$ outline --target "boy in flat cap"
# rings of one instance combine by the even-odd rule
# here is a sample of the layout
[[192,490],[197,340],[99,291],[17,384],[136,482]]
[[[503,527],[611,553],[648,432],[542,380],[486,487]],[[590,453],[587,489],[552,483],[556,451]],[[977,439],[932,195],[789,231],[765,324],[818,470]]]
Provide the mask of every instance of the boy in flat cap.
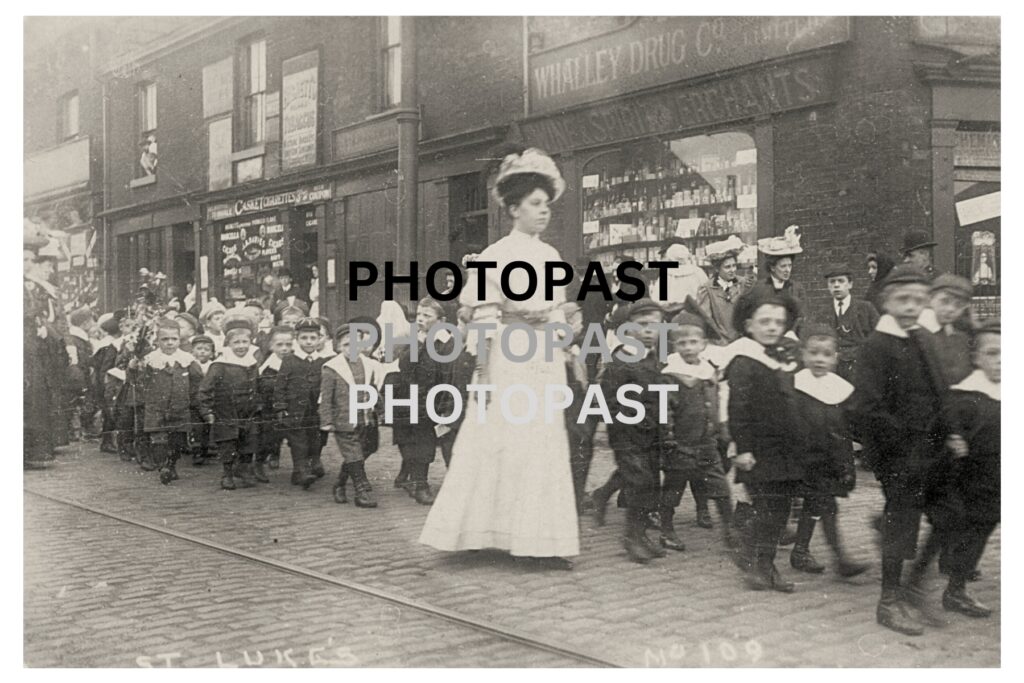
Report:
[[970,345],[970,323],[968,310],[973,291],[973,287],[967,279],[961,276],[945,273],[935,277],[931,284],[930,309],[926,309],[923,319],[934,315],[936,348],[946,382],[951,385],[959,382],[968,376],[974,369],[971,362]]
[[215,352],[214,340],[205,335],[195,335],[191,341],[191,353],[195,361],[190,370],[192,374],[191,381],[192,394],[190,400],[193,428],[190,435],[193,466],[201,466],[205,464],[207,458],[211,457],[210,450],[210,425],[203,420],[199,408],[198,393],[203,379],[208,373],[211,366]]
[[928,301],[930,286],[926,273],[915,266],[903,264],[892,270],[883,283],[882,295],[884,314],[862,348],[856,373],[855,392],[851,399],[850,416],[856,430],[865,440],[866,451],[874,458],[873,470],[882,487],[885,503],[882,525],[882,592],[876,614],[878,624],[907,635],[922,635],[921,621],[931,621],[928,614],[919,610],[920,600],[901,586],[903,563],[915,557],[922,511],[922,498],[926,474],[941,448],[941,432],[938,419],[947,385],[939,367],[932,334],[920,327],[919,318]]
[[119,311],[105,318],[99,325],[104,335],[99,342],[91,360],[94,372],[94,400],[101,409],[102,421],[100,451],[108,453],[117,453],[115,441],[115,427],[113,405],[108,399],[105,388],[108,371],[114,368],[122,342],[120,323],[124,311]]
[[853,298],[851,293],[853,282],[853,271],[845,264],[833,263],[826,267],[824,274],[829,292],[832,297],[832,321],[838,346],[838,365],[836,371],[839,376],[848,382],[852,382],[854,378],[854,369],[860,348],[877,324],[879,316],[874,306],[866,301]]
[[[644,297],[628,307],[627,321],[639,325],[639,330],[628,335],[643,344],[643,357],[637,362],[628,362],[616,356],[606,367],[600,385],[612,416],[622,410],[629,415],[634,409],[618,404],[617,393],[620,386],[634,384],[644,388],[636,399],[645,406],[644,418],[639,424],[631,425],[616,421],[607,425],[609,445],[613,450],[618,472],[623,482],[619,505],[626,507],[626,526],[623,543],[631,561],[644,564],[655,558],[666,557],[666,551],[647,536],[645,522],[648,513],[657,511],[661,505],[660,473],[663,465],[676,450],[672,420],[665,424],[659,424],[659,393],[647,389],[650,385],[665,384],[665,377],[661,375],[657,349],[658,333],[657,324],[664,322],[663,308],[653,300]],[[670,411],[674,397],[669,393]]]
[[223,471],[221,487],[226,490],[235,490],[236,484],[244,488],[253,486],[253,456],[258,447],[258,425],[260,418],[260,404],[258,392],[258,361],[252,345],[254,322],[242,314],[224,320],[224,351],[213,363],[201,383],[198,396],[200,415],[211,427],[211,441],[215,443],[221,456]]
[[320,438],[318,410],[318,401],[324,360],[317,357],[317,348],[321,340],[321,327],[319,321],[311,318],[304,318],[295,326],[296,348],[281,359],[280,368],[274,381],[273,404],[274,412],[288,442],[293,463],[292,484],[301,486],[306,490],[325,473],[320,461]]

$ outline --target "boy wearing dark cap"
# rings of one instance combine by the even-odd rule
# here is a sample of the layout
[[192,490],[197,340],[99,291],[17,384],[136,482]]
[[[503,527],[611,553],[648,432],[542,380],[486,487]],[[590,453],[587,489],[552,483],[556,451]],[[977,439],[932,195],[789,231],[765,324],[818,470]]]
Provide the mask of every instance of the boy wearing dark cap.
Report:
[[297,347],[281,359],[280,368],[274,381],[273,408],[284,437],[288,442],[293,464],[292,484],[302,486],[305,491],[319,478],[325,475],[320,460],[320,437],[317,405],[321,381],[321,372],[324,361],[316,357],[318,346],[321,340],[321,325],[316,319],[304,318],[295,327]]
[[851,399],[850,416],[856,430],[865,440],[866,451],[874,458],[873,470],[882,487],[885,503],[882,525],[882,592],[876,614],[878,624],[907,635],[922,635],[921,619],[928,620],[928,615],[918,610],[919,599],[902,588],[901,580],[904,561],[913,559],[916,553],[922,510],[921,503],[926,473],[940,450],[941,436],[938,421],[946,385],[936,356],[933,335],[920,327],[918,321],[928,301],[930,286],[926,272],[914,266],[903,264],[893,269],[883,282],[882,297],[884,314],[862,348],[856,373],[855,391]]
[[[645,298],[629,305],[627,321],[638,325],[640,329],[628,334],[643,345],[643,357],[637,362],[627,362],[617,357],[606,368],[600,384],[612,416],[621,410],[630,415],[634,408],[620,405],[617,399],[618,388],[626,384],[636,384],[643,388],[636,400],[645,406],[644,420],[635,425],[613,422],[607,426],[609,445],[613,450],[618,472],[623,482],[620,505],[625,505],[627,518],[623,544],[631,561],[643,564],[666,555],[666,551],[646,535],[645,521],[648,513],[656,511],[661,505],[660,473],[663,465],[676,450],[671,420],[666,424],[659,424],[659,393],[646,389],[651,385],[665,384],[657,354],[658,326],[664,319],[663,308],[651,299]],[[669,394],[670,415],[674,397]]]
[[91,361],[94,375],[93,388],[94,401],[101,409],[102,420],[100,450],[107,453],[117,453],[114,436],[115,432],[113,405],[108,401],[105,389],[107,374],[115,365],[122,341],[120,329],[120,319],[124,312],[119,311],[100,322],[100,327],[104,335],[99,342]]
[[262,420],[260,427],[260,445],[254,460],[254,476],[257,481],[266,484],[269,480],[264,468],[268,466],[272,469],[277,469],[279,465],[279,454],[283,438],[283,427],[276,419],[276,412],[274,408],[274,394],[277,380],[284,358],[292,353],[295,333],[291,327],[277,326],[270,329],[267,336],[268,355],[260,367],[259,376],[259,385]]
[[852,270],[845,264],[830,264],[826,267],[824,275],[831,298],[832,313],[830,317],[838,346],[838,359],[837,374],[849,383],[853,381],[857,356],[864,341],[875,328],[879,316],[873,305],[863,300],[853,298],[851,293],[853,281]]
[[252,343],[254,323],[245,316],[225,317],[224,330],[224,350],[213,363],[201,383],[198,395],[199,410],[203,419],[211,428],[211,441],[216,444],[222,460],[223,472],[221,487],[226,490],[235,490],[236,485],[246,488],[254,486],[252,465],[253,455],[258,447],[258,425],[261,411],[258,390],[258,363]]
[[926,309],[925,314],[933,313],[935,325],[935,343],[942,370],[948,384],[956,384],[971,374],[974,369],[971,362],[970,345],[970,324],[968,310],[973,291],[973,287],[967,279],[961,276],[945,273],[937,276],[931,283],[930,311]]
[[192,336],[191,353],[196,362],[190,367],[192,392],[190,402],[193,425],[190,436],[193,466],[202,466],[210,456],[210,426],[202,418],[199,410],[198,393],[201,382],[210,369],[215,351],[215,343],[210,337],[203,335]]
[[669,549],[683,551],[685,546],[674,531],[673,515],[688,482],[696,499],[714,501],[723,522],[724,541],[729,548],[736,546],[731,534],[732,512],[729,487],[720,455],[720,443],[730,441],[719,420],[719,391],[716,369],[700,355],[707,345],[705,321],[700,317],[685,311],[671,319],[675,326],[669,335],[674,351],[667,358],[667,363],[661,372],[671,377],[678,386],[673,412],[669,414],[677,447],[673,452],[666,452],[662,467],[664,475],[659,512],[662,545]]

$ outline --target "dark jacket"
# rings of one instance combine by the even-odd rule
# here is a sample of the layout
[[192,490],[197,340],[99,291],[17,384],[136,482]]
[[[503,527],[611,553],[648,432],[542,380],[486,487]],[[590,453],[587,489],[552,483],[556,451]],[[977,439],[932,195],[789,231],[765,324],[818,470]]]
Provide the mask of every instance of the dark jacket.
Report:
[[948,333],[945,329],[941,329],[933,335],[936,351],[945,382],[951,386],[963,380],[972,373],[974,369],[971,362],[970,337],[965,331],[954,328]]
[[193,394],[193,383],[198,366],[185,352],[180,352],[180,357],[159,367],[163,359],[158,357],[159,351],[148,355],[146,359],[148,364],[140,373],[139,386],[142,393],[142,402],[145,407],[144,418],[144,428],[145,432],[166,431],[188,431],[191,425],[192,417],[190,407],[190,400]]
[[[417,396],[417,420],[413,423],[410,408],[400,405],[394,407],[392,424],[393,440],[395,444],[421,443],[424,448],[436,443],[435,423],[427,415],[427,394],[435,384],[445,383],[445,365],[430,357],[425,342],[419,342],[417,361],[412,362],[411,349],[407,347],[403,348],[399,357],[398,372],[391,372],[384,383],[392,385],[393,397],[405,400],[411,396],[411,386],[416,386]],[[443,355],[451,350],[453,340],[448,339],[449,343],[437,345],[438,352]]]
[[75,348],[75,355],[74,362],[69,364],[69,392],[73,398],[91,391],[93,385],[92,349],[91,342],[69,333],[65,338],[66,345]]
[[206,375],[201,382],[198,394],[198,404],[200,415],[205,420],[210,414],[216,418],[211,430],[211,440],[216,441],[232,440],[238,437],[238,429],[251,430],[256,426],[260,416],[260,404],[258,392],[258,364],[245,367],[224,362],[219,359],[214,361]]
[[843,403],[826,402],[797,388],[796,401],[799,431],[799,449],[804,470],[804,482],[808,495],[845,496],[855,487],[856,471],[851,440],[844,413]]
[[873,468],[879,478],[902,473],[922,474],[933,462],[941,441],[938,418],[946,385],[938,366],[932,334],[922,329],[914,330],[910,335],[902,336],[896,329],[896,322],[889,316],[883,316],[878,326],[890,332],[878,329],[869,336],[862,347],[855,375],[855,391],[851,399],[848,412],[851,423],[874,463]]
[[805,290],[801,284],[795,282],[791,279],[785,283],[781,290],[776,290],[774,286],[774,282],[769,275],[768,280],[755,284],[750,291],[757,291],[763,294],[774,293],[792,298],[796,304],[797,312],[796,319],[792,327],[799,336],[799,327],[806,313],[806,294]]
[[830,303],[831,310],[829,318],[836,332],[838,343],[838,353],[840,362],[851,363],[855,361],[860,348],[866,339],[874,330],[879,318],[879,314],[871,304],[863,300],[855,299],[851,297],[849,306],[843,313],[841,317],[836,316],[835,302],[834,298]]
[[674,394],[673,411],[670,417],[673,424],[673,434],[676,444],[675,452],[667,457],[664,469],[698,471],[719,461],[718,441],[722,431],[719,422],[718,384],[714,377],[704,380],[673,373],[671,365],[663,370],[663,378],[678,386],[678,391]]
[[275,413],[287,413],[282,428],[292,429],[315,428],[319,426],[318,401],[321,385],[321,372],[325,360],[311,357],[302,360],[292,353],[282,359],[280,369],[274,380],[273,407]]
[[118,349],[111,343],[105,345],[96,351],[92,358],[93,374],[93,391],[94,401],[99,405],[105,402],[104,395],[107,372],[114,367],[117,357]]
[[733,311],[736,300],[746,291],[744,287],[738,283],[732,287],[728,295],[716,276],[706,284],[701,286],[697,294],[697,303],[711,321],[711,339],[716,343],[723,345],[730,343],[740,336],[733,326]]
[[732,360],[727,368],[725,377],[729,384],[729,401],[728,405],[729,429],[739,455],[750,451],[757,462],[749,472],[737,470],[736,478],[739,483],[755,483],[777,481],[800,481],[803,477],[803,468],[797,438],[797,407],[792,374],[781,369],[773,369],[750,357],[739,355]]

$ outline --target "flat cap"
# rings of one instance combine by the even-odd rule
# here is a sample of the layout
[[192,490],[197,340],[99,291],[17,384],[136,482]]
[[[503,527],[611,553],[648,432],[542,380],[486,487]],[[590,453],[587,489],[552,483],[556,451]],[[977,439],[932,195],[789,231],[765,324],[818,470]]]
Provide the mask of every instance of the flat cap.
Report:
[[943,273],[934,278],[931,284],[931,289],[932,293],[943,290],[947,290],[968,300],[973,294],[973,287],[969,280],[964,277],[950,273]]
[[911,264],[900,264],[892,269],[882,282],[883,287],[898,284],[920,284],[929,285],[930,283],[928,276],[923,270]]
[[644,297],[629,305],[627,312],[628,319],[647,313],[656,312],[664,314],[665,310],[659,303],[648,297]]
[[826,264],[823,270],[823,277],[827,279],[833,277],[846,276],[852,279],[853,277],[853,270],[847,263],[834,262]]

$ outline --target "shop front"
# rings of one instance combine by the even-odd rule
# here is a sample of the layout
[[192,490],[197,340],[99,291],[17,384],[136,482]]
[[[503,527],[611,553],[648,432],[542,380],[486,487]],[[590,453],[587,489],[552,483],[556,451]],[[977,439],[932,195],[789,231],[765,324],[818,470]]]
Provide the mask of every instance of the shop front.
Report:
[[706,245],[735,234],[748,243],[777,231],[772,210],[773,130],[776,115],[831,103],[836,98],[836,52],[849,37],[849,19],[836,17],[755,18],[645,17],[598,37],[533,54],[530,61],[532,115],[520,124],[524,141],[556,155],[570,184],[561,211],[563,232],[557,245],[565,257],[599,261],[608,266],[627,259],[643,262],[656,259],[670,242],[684,242],[701,263]]
[[320,296],[320,281],[315,276],[325,265],[321,263],[323,226],[328,218],[332,189],[330,183],[320,183],[279,192],[208,205],[203,229],[204,253],[200,265],[200,285],[203,299],[216,298],[227,306],[268,296],[273,287],[270,277],[282,269],[288,269],[305,300]]

